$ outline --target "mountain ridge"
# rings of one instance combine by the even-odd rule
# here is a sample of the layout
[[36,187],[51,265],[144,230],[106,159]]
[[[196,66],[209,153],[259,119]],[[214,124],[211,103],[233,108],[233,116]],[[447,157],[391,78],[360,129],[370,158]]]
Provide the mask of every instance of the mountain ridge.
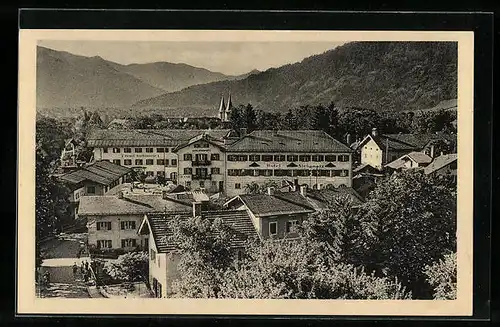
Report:
[[37,108],[82,107],[128,107],[140,100],[145,99],[169,92],[180,90],[188,86],[220,80],[245,78],[250,74],[236,75],[228,75],[203,68],[181,63],[158,62],[142,64],[129,64],[125,65],[104,59],[100,56],[85,56],[38,46],[37,51]]
[[290,108],[302,105],[328,104],[332,102],[341,107],[362,107],[379,111],[398,111],[432,107],[444,99],[456,98],[457,86],[457,45],[453,42],[351,42],[319,54],[308,57],[299,62],[269,69],[236,81],[218,81],[200,85],[191,86],[179,91],[167,93],[156,97],[140,101],[131,107],[138,108],[167,108],[192,107],[207,110],[214,114],[221,94],[232,93],[234,103],[243,104],[250,103],[257,109],[284,112]]

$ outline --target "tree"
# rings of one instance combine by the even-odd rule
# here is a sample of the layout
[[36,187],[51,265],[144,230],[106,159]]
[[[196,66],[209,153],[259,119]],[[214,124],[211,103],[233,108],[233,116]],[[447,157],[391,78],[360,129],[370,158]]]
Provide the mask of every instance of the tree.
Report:
[[259,184],[255,182],[251,182],[251,183],[245,185],[245,190],[246,194],[258,194],[260,190],[260,188]]
[[308,217],[300,228],[302,235],[312,242],[316,242],[324,259],[333,262],[340,262],[352,264],[361,265],[360,258],[360,251],[364,250],[361,242],[361,227],[357,213],[349,196],[346,195],[332,200],[328,205],[327,209],[315,212]]
[[457,273],[456,252],[451,252],[444,255],[444,257],[435,262],[431,265],[426,265],[424,272],[427,277],[427,282],[434,288],[434,299],[443,300],[452,300],[456,299],[457,293]]
[[36,163],[35,198],[36,238],[37,264],[41,264],[42,257],[41,252],[40,243],[43,239],[56,233],[60,221],[66,214],[69,203],[68,197],[70,192],[65,186],[57,182],[51,175],[51,164],[49,157],[45,157],[39,149],[36,153]]
[[318,253],[319,249],[305,239],[297,240],[269,240],[249,247],[246,257],[235,264],[233,269],[226,269],[220,291],[220,297],[227,298],[282,299],[392,299],[409,298],[410,296],[397,281],[392,281],[388,278],[380,278],[367,274],[361,269],[357,269],[350,265],[327,263],[323,261]]
[[312,119],[311,120],[311,128],[314,129],[318,130],[322,130],[326,132],[329,132],[330,126],[330,117],[329,113],[325,107],[321,105],[320,105],[313,107],[313,109],[311,115]]
[[358,108],[347,108],[338,115],[339,132],[342,132],[342,135],[349,133],[356,138],[361,138],[370,133],[373,127],[380,126],[380,116],[376,111],[368,109]]
[[401,173],[396,173],[385,179],[378,182],[375,188],[371,193],[366,203],[359,208],[360,223],[364,232],[362,236],[362,244],[367,250],[361,261],[366,263],[367,268],[375,270],[380,274],[396,276],[405,285],[411,288],[413,294],[419,298],[426,298],[431,296],[423,271],[425,266],[430,264],[439,259],[444,251],[456,251],[456,195],[455,191],[444,185],[440,179],[434,179],[417,171],[406,171]]
[[248,132],[250,132],[256,129],[257,125],[257,118],[256,113],[252,105],[251,104],[247,104],[244,109],[243,114],[244,127],[248,128]]
[[114,279],[126,282],[133,282],[142,281],[149,287],[149,262],[148,253],[144,251],[138,251],[136,252],[129,252],[119,256],[116,261],[106,261],[104,267],[106,273]]
[[236,130],[240,130],[242,128],[246,127],[246,122],[244,117],[244,113],[245,107],[246,106],[240,105],[239,106],[232,109],[231,112],[230,117],[230,121],[232,129]]
[[172,236],[168,239],[173,244],[177,244],[177,248],[180,254],[179,262],[177,267],[179,274],[179,278],[172,283],[172,289],[177,296],[183,297],[198,298],[217,297],[220,290],[220,286],[223,280],[223,273],[231,264],[233,260],[230,248],[230,242],[235,233],[220,219],[216,219],[212,221],[198,217],[183,219],[177,216],[172,225]]
[[284,128],[290,130],[297,130],[299,126],[296,116],[293,110],[291,109],[289,109],[285,115],[284,120]]
[[70,124],[56,119],[44,117],[36,121],[36,138],[37,146],[46,153],[44,160],[54,167],[55,167],[59,159],[66,140],[72,136],[72,133]]

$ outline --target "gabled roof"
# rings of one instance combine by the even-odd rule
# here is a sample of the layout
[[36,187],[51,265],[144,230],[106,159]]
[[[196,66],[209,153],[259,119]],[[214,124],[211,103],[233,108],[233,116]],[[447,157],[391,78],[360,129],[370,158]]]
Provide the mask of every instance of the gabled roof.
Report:
[[[248,239],[255,238],[260,238],[251,220],[246,211],[230,210],[224,210],[222,211],[209,211],[201,213],[202,218],[213,220],[219,218],[235,232],[235,236],[231,241],[231,247],[242,247]],[[180,213],[168,213],[166,214],[148,214],[145,219],[152,233],[158,252],[163,253],[173,251],[177,249],[177,245],[171,242],[169,238],[172,234],[171,223],[172,225],[177,215],[182,219],[188,219],[192,214]]]
[[205,133],[210,135],[216,139],[223,139],[231,131],[227,129],[199,130],[193,129],[114,129],[93,129],[87,138],[89,147],[113,147],[136,146],[165,146],[174,147],[188,141],[194,137]]
[[430,174],[456,161],[457,161],[457,154],[455,153],[453,154],[442,155],[433,159],[435,160],[423,169],[425,174]]
[[302,152],[307,153],[339,153],[348,153],[352,152],[351,148],[336,140],[325,132],[318,130],[299,130],[295,131],[287,130],[281,130],[277,131],[269,130],[256,130],[247,135],[226,147],[228,152],[293,152],[298,153]]
[[213,145],[223,150],[225,149],[224,146],[224,142],[219,139],[217,139],[207,134],[201,134],[192,138],[186,142],[184,142],[178,145],[173,151],[174,152],[178,151],[178,150],[189,146],[196,143],[196,142],[203,141]]
[[288,201],[277,196],[272,196],[265,194],[246,194],[238,196],[239,198],[254,215],[261,217],[268,216],[292,214],[306,213],[310,213],[315,210],[309,204],[305,205]]
[[374,167],[367,163],[363,163],[365,164],[361,164],[352,170],[354,174],[363,173],[376,173],[380,174],[380,170]]
[[395,160],[389,163],[385,166],[394,169],[398,169],[402,167],[404,167],[405,163],[407,160],[411,160],[418,164],[427,164],[431,162],[432,158],[426,154],[422,152],[412,152],[408,154],[406,154]]
[[429,163],[432,161],[432,158],[428,155],[422,152],[412,152],[408,154],[404,156],[406,156],[410,158],[415,162],[420,164],[424,164]]
[[307,206],[315,210],[326,209],[329,205],[329,204],[339,198],[347,196],[350,198],[354,205],[359,205],[363,203],[364,199],[353,188],[347,187],[342,188],[328,189],[322,189],[318,190],[312,189],[307,190],[306,196],[302,196],[299,191],[291,192],[276,193],[275,196],[299,205]]
[[121,177],[131,172],[131,169],[106,161],[98,161],[94,163],[85,167],[80,168],[76,170],[63,175],[59,177],[62,181],[74,184],[77,184],[87,180],[103,185],[108,185],[115,181]]
[[154,212],[163,212],[167,211],[180,212],[178,211],[188,212],[192,212],[192,206],[188,204],[184,204],[168,199],[163,199],[161,195],[148,194],[144,195],[132,194],[125,194],[122,199],[117,196],[81,196],[78,212],[79,216],[96,215],[133,215],[144,214]]

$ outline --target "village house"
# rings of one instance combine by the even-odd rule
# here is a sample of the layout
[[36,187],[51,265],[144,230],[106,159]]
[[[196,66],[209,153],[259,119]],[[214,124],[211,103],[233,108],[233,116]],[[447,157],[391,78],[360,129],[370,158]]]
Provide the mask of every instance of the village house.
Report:
[[109,190],[118,185],[122,184],[127,181],[127,177],[131,173],[131,169],[106,161],[97,161],[93,163],[57,177],[61,182],[68,186],[71,192],[69,201],[70,203],[70,213],[74,218],[78,218],[78,209],[80,200],[84,196],[102,196]]
[[164,176],[167,180],[177,183],[178,177],[178,157],[172,150],[181,144],[185,144],[198,135],[207,134],[216,140],[224,140],[230,136],[230,130],[198,130],[176,129],[168,130],[162,129],[154,130],[111,130],[101,129],[91,131],[88,140],[88,146],[93,148],[93,160],[107,160],[116,164],[121,165],[138,170],[144,171],[147,176],[155,176],[159,175]]
[[298,179],[299,184],[305,184],[313,188],[323,188],[329,185],[336,187],[350,187],[352,183],[352,149],[322,131],[316,130],[279,131],[265,130],[257,130],[226,146],[226,172],[225,191],[228,196],[233,196],[245,193],[245,186],[254,182],[261,185],[270,181],[280,182],[291,178]]
[[364,199],[355,191],[351,188],[321,189],[322,190],[308,189],[306,185],[298,186],[290,191],[280,192],[269,186],[266,193],[262,194],[246,194],[235,196],[223,205],[230,209],[247,211],[251,219],[256,230],[262,239],[275,238],[292,238],[297,237],[294,227],[301,224],[311,213],[328,209],[330,204],[336,199],[343,197],[347,197],[351,200],[354,207],[363,203]]
[[363,140],[356,144],[356,150],[360,152],[361,158],[360,165],[369,165],[377,169],[382,170],[385,165],[401,157],[406,154],[413,152],[423,152],[432,158],[439,152],[450,153],[455,152],[456,142],[456,135],[439,133],[419,134],[379,134],[375,127],[371,134],[367,135]]
[[236,258],[239,258],[247,240],[254,239],[260,239],[246,211],[236,210],[210,211],[203,211],[200,203],[193,202],[193,206],[192,213],[164,213],[146,214],[139,228],[138,234],[149,240],[148,244],[149,262],[149,281],[155,297],[164,298],[172,296],[172,283],[179,275],[177,268],[180,257],[177,247],[169,238],[172,234],[171,227],[177,215],[182,219],[186,219],[192,216],[196,216],[213,221],[218,218],[234,231],[235,237],[231,239],[231,250]]
[[190,212],[192,200],[181,200],[177,199],[175,194],[170,194],[165,191],[161,194],[149,193],[139,191],[131,192],[120,191],[117,195],[91,196],[86,196],[81,199],[79,207],[79,217],[87,221],[89,247],[100,249],[117,249],[132,250],[138,248],[144,249],[148,247],[148,239],[137,234],[138,228],[142,221],[145,214],[157,212]]
[[435,158],[429,165],[424,168],[424,173],[433,176],[446,175],[457,176],[457,156],[456,152],[451,154],[444,154]]
[[385,167],[391,170],[400,171],[400,170],[417,169],[425,167],[432,162],[432,158],[426,154],[422,152],[412,152],[403,156],[387,164]]
[[179,145],[172,151],[178,155],[178,183],[190,189],[203,189],[213,193],[224,192],[225,160],[225,153],[224,142],[214,138],[207,134],[202,134],[193,138],[187,142]]

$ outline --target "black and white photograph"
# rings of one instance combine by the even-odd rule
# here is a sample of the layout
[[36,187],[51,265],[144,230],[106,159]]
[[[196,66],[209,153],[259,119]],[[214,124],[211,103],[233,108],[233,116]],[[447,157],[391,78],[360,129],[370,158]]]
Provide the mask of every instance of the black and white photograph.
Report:
[[19,262],[33,262],[22,269],[34,301],[56,301],[59,310],[69,298],[75,311],[88,305],[104,307],[109,303],[140,303],[157,308],[177,300],[294,300],[324,312],[337,305],[314,300],[334,300],[338,303],[419,303],[435,314],[441,304],[449,315],[464,302],[466,312],[471,300],[471,208],[460,209],[458,204],[471,206],[471,151],[470,146],[472,101],[470,58],[458,60],[463,35],[444,32],[419,38],[417,32],[397,39],[371,34],[244,31],[199,31],[173,32],[142,37],[126,31],[113,39],[110,31],[41,33],[30,39],[30,87],[25,122],[34,129],[20,148],[30,174],[25,174],[33,207],[27,205],[20,223],[32,228],[24,237],[34,245]]

